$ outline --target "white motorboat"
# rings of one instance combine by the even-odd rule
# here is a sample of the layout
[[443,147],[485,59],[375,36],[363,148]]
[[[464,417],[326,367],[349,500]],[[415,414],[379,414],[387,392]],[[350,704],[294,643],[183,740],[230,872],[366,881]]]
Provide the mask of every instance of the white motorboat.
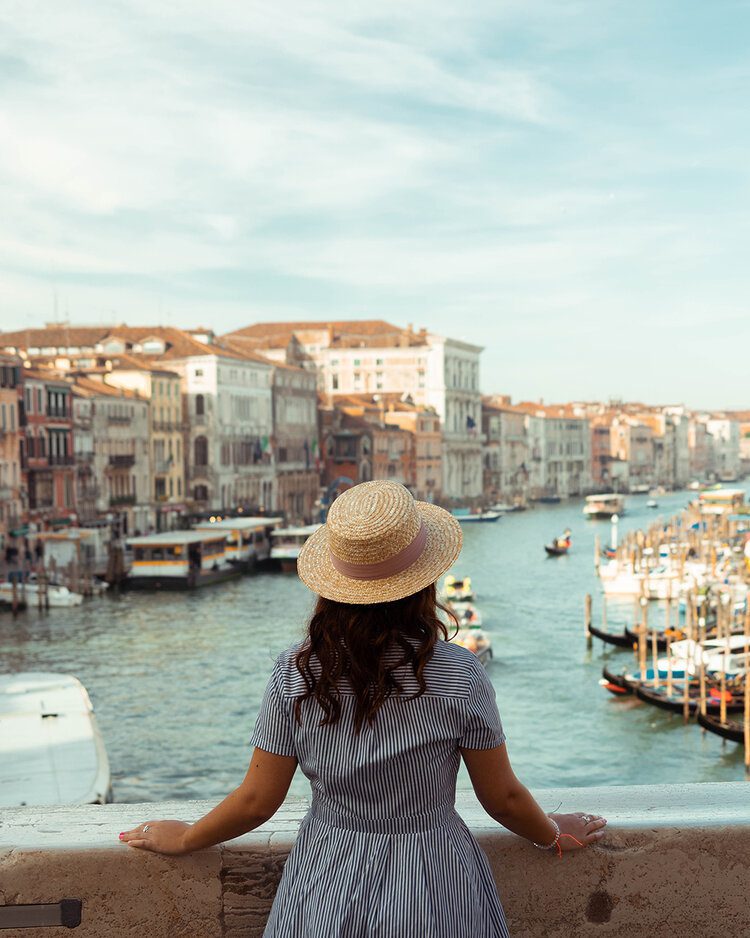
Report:
[[455,518],[462,524],[466,523],[483,522],[494,522],[502,517],[501,512],[496,510],[489,510],[478,512],[472,512],[467,509],[455,509],[452,513]]
[[646,507],[650,509],[654,509],[658,508],[658,502],[656,499],[650,498],[646,503]]
[[279,528],[271,532],[271,544],[270,559],[278,563],[283,572],[292,572],[296,570],[297,560],[302,548],[310,536],[321,527],[320,523],[311,525],[283,528]]
[[0,806],[107,803],[112,800],[110,769],[105,748],[87,691],[77,679],[71,675],[41,672],[0,675]]
[[622,494],[608,493],[587,496],[583,510],[583,514],[588,518],[611,518],[615,515],[621,516],[625,511],[625,498]]
[[[71,607],[80,605],[83,601],[83,595],[72,591],[66,587],[48,583],[42,590],[42,601],[45,606],[54,607]],[[15,584],[17,597],[25,600],[28,607],[37,606],[39,602],[39,593],[40,587],[36,581]],[[0,600],[7,603],[12,602],[13,592],[13,584],[7,581],[0,583]]]

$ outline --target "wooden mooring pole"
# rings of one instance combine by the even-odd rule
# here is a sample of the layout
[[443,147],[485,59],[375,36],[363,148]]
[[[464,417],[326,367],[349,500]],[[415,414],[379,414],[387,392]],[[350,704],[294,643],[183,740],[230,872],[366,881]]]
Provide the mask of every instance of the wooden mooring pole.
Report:
[[585,597],[584,630],[587,648],[591,649],[593,644],[593,640],[590,629],[592,621],[592,597],[590,593],[587,593]]

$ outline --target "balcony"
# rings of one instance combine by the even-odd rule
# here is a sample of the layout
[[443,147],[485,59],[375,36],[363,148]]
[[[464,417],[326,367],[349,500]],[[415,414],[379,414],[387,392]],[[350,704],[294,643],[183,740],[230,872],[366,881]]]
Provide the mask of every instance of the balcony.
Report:
[[152,426],[152,427],[155,432],[175,432],[181,430],[181,426],[178,422],[172,421],[166,421],[154,420]]
[[[574,789],[536,792],[544,810],[591,810],[609,819],[608,836],[598,845],[557,858],[512,835],[484,815],[472,794],[460,792],[456,806],[483,848],[499,886],[511,936],[522,938],[591,938],[598,935],[636,938],[723,933],[733,938],[750,934],[750,908],[746,896],[750,865],[750,817],[746,782],[737,783]],[[185,857],[164,857],[127,848],[117,842],[117,833],[153,817],[176,817],[193,822],[214,805],[216,801],[62,807],[18,807],[4,810],[4,891],[8,904],[57,903],[63,896],[82,900],[87,934],[144,934],[156,938],[190,935],[218,938],[261,935],[285,861],[308,805],[305,799],[289,799],[275,817],[257,830],[232,842]]]
[[188,470],[188,478],[191,480],[210,480],[214,478],[215,474],[214,470],[209,465],[191,465]]
[[111,468],[123,469],[124,468],[132,468],[135,463],[135,458],[134,454],[119,454],[115,455],[110,455],[108,461]]
[[75,464],[75,456],[68,454],[49,454],[47,458],[49,466],[71,466]]
[[170,460],[154,460],[154,473],[157,475],[167,475],[171,472],[174,465],[174,462]]
[[108,425],[114,425],[123,426],[128,425],[131,421],[131,417],[124,415],[107,415],[107,421]]
[[136,494],[126,494],[124,495],[116,495],[110,497],[109,502],[110,507],[115,507],[133,505],[136,503]]

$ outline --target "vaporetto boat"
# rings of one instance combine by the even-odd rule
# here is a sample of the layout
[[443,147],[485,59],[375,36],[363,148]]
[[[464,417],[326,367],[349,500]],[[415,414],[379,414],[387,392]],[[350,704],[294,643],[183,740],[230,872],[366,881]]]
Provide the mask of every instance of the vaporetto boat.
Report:
[[248,516],[223,518],[212,521],[203,522],[194,526],[194,530],[205,532],[218,531],[227,535],[225,555],[228,562],[246,569],[252,569],[256,564],[269,559],[271,548],[270,537],[271,531],[279,526],[284,520],[280,517]]
[[196,531],[172,531],[128,539],[127,544],[133,553],[132,568],[123,583],[124,587],[132,589],[191,589],[205,585],[220,582],[240,575],[241,569],[227,560],[226,551],[227,531]]

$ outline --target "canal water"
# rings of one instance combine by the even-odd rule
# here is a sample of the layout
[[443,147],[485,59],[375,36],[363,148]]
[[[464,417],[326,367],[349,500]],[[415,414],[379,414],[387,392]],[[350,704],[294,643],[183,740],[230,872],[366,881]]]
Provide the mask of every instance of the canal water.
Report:
[[[220,798],[242,779],[250,756],[248,741],[272,662],[280,651],[301,637],[313,596],[294,575],[262,573],[187,594],[130,593],[88,601],[80,608],[0,617],[0,670],[5,671],[51,670],[75,674],[89,690],[110,757],[115,801]],[[603,664],[626,666],[633,655],[597,642],[587,651],[583,628],[584,595],[594,595],[594,620],[601,616],[601,599],[593,567],[594,534],[608,541],[610,523],[585,521],[581,501],[575,501],[507,515],[497,523],[464,525],[464,550],[453,572],[471,575],[495,655],[487,670],[496,690],[513,766],[529,787],[609,785],[741,780],[743,776],[742,750],[645,704],[614,698],[598,685]],[[660,497],[658,511],[646,508],[646,496],[629,496],[621,531],[646,525],[685,506],[688,492]],[[572,530],[573,548],[566,557],[547,558],[542,546],[568,527]],[[292,783],[295,794],[307,794],[307,782],[299,772]]]

